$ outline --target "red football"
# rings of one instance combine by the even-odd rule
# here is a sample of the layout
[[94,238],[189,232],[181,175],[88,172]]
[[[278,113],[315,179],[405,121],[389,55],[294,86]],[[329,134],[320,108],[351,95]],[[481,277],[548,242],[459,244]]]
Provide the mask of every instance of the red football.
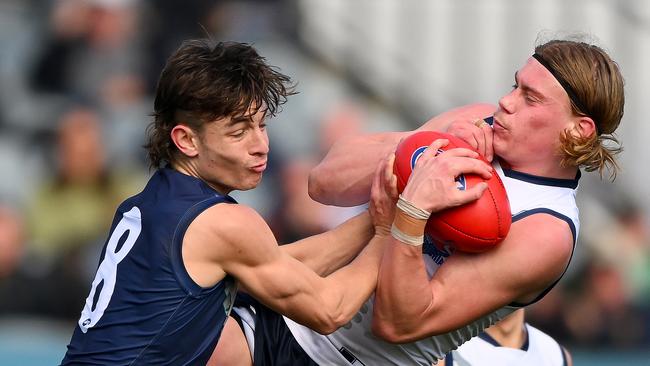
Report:
[[[425,231],[434,241],[439,248],[450,245],[460,251],[474,253],[486,251],[499,243],[507,236],[511,223],[511,212],[506,190],[499,176],[495,172],[490,179],[486,180],[475,174],[465,174],[456,178],[458,188],[462,190],[470,188],[483,181],[488,182],[488,187],[481,197],[476,201],[460,206],[433,213],[427,223]],[[475,150],[464,141],[450,134],[432,131],[421,131],[413,134],[401,141],[396,150],[394,172],[397,177],[397,182],[399,193],[403,191],[417,160],[422,153],[434,140],[444,138],[451,142],[437,153],[442,153],[446,150],[459,147]]]

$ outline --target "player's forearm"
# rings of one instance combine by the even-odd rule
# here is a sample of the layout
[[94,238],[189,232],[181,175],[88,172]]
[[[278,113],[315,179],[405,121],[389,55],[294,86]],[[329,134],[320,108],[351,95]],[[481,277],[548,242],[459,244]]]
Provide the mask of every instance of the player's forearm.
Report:
[[[297,266],[293,265],[296,271],[284,271],[278,266],[264,270],[269,272],[258,279],[276,276],[287,277],[287,281],[277,282],[257,282],[253,284],[258,292],[250,291],[255,296],[261,299],[267,298],[266,304],[273,309],[306,326],[321,334],[329,334],[346,324],[356,314],[375,288],[379,264],[383,250],[384,240],[375,235],[359,255],[348,265],[324,278],[316,275],[301,264]],[[292,257],[291,261],[298,263]],[[251,286],[250,280],[246,285]]]
[[434,300],[424,262],[422,258],[422,247],[416,247],[404,244],[392,238],[386,248],[380,267],[376,292],[373,319],[373,333],[381,338],[391,342],[402,343],[416,338],[427,312],[431,307]]
[[371,238],[374,232],[369,212],[365,211],[364,212],[346,221],[333,230],[301,240],[291,244],[282,246],[281,249],[290,255],[303,263],[321,276],[326,276],[350,262],[366,245]]
[[333,313],[332,319],[337,328],[349,322],[367,300],[375,289],[377,281],[379,266],[385,245],[388,237],[378,235],[374,235],[370,242],[359,255],[350,264],[335,272],[327,278],[329,295],[325,296],[326,302],[322,304],[324,308]]
[[286,315],[292,319],[322,334],[327,334],[331,333],[351,320],[371,294],[376,284],[379,264],[383,250],[385,239],[375,235],[361,253],[348,265],[333,273],[325,278],[317,278],[307,273],[294,279],[290,284],[280,287],[265,286],[263,290],[274,294],[273,298],[283,298],[282,303],[269,304],[276,310]]
[[[312,170],[309,179],[309,193],[312,198],[321,203],[340,206],[353,206],[362,204],[368,201],[373,174],[379,160],[394,151],[400,140],[414,131],[405,132],[387,132],[353,137],[336,142],[321,163]],[[433,130],[446,131],[450,124],[457,120],[468,120],[490,116],[494,111],[495,107],[489,104],[480,103],[459,107],[445,112],[432,118],[421,126],[418,130]]]
[[335,143],[322,162],[311,171],[309,179],[309,194],[315,200],[325,204],[341,206],[353,206],[362,204],[368,201],[373,175],[379,161],[394,150],[401,138],[407,135],[411,132],[390,132],[370,135],[359,136],[343,140]]

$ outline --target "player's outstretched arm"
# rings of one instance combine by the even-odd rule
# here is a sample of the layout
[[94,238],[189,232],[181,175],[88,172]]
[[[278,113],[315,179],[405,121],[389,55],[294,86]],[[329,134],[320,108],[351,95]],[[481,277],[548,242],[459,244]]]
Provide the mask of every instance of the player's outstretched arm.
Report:
[[[396,182],[391,180],[392,175],[387,162],[383,162],[382,170],[378,171],[373,188],[373,198],[370,209],[375,227],[375,233],[370,242],[350,264],[325,277],[321,277],[302,263],[279,248],[270,229],[259,215],[250,208],[241,205],[219,204],[205,211],[191,224],[185,239],[184,250],[184,259],[194,263],[193,268],[202,268],[195,263],[204,260],[206,274],[214,276],[211,282],[219,279],[218,273],[233,275],[245,290],[271,308],[321,333],[329,333],[348,322],[370,295],[375,288],[379,264],[394,212],[394,202],[396,194]],[[305,240],[304,244],[322,246],[322,236],[317,236]],[[210,285],[210,280],[200,284],[201,272],[194,272],[193,278],[201,285]]]
[[331,230],[293,243],[280,246],[281,250],[300,261],[321,276],[326,276],[352,261],[368,243],[374,234],[372,219],[368,211],[364,211],[358,215],[346,221],[337,227]]
[[[302,262],[321,276],[326,276],[345,265],[355,258],[370,240],[375,232],[375,227],[389,227],[392,222],[392,214],[388,215],[382,212],[375,212],[386,208],[371,203],[370,209],[348,220],[332,230],[286,245],[281,246],[281,250]],[[386,184],[396,185],[396,180],[389,170],[384,172]],[[392,167],[394,163],[394,154],[390,154],[385,163],[387,167]],[[389,187],[391,196],[396,196],[395,187]],[[376,192],[380,192],[382,185],[378,180]],[[380,177],[376,174],[375,179]],[[386,221],[382,223],[382,219]]]
[[[321,163],[312,170],[309,180],[309,193],[312,198],[321,203],[340,206],[352,206],[362,204],[368,201],[373,172],[378,161],[387,154],[394,151],[400,140],[414,132],[412,130],[407,132],[391,132],[365,135],[348,138],[335,143]],[[453,121],[468,121],[492,115],[495,107],[489,104],[473,104],[450,110],[431,119],[416,130],[431,130],[446,131]]]
[[560,277],[570,258],[573,242],[571,231],[566,222],[547,214],[534,214],[512,224],[508,237],[494,249],[480,254],[468,254],[457,252],[450,256],[429,281],[424,267],[421,248],[416,248],[394,240],[388,245],[381,266],[376,293],[373,323],[373,332],[385,340],[397,343],[408,342],[457,329],[510,303],[528,303]]

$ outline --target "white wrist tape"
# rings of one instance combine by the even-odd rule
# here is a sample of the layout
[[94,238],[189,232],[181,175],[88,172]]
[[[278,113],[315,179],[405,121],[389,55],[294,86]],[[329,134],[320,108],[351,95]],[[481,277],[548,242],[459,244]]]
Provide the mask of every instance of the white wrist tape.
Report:
[[391,235],[396,239],[406,244],[413,246],[419,246],[423,245],[424,235],[416,236],[409,235],[403,232],[398,228],[397,228],[393,222],[391,229]]
[[415,219],[426,220],[430,217],[431,213],[423,209],[419,208],[407,200],[400,194],[398,201],[396,206],[405,213],[409,216],[415,218]]

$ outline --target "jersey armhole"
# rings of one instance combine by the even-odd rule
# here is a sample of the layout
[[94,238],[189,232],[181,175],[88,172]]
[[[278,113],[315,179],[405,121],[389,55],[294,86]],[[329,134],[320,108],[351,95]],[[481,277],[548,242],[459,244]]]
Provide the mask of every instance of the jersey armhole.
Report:
[[548,214],[566,222],[568,225],[571,231],[573,239],[573,246],[570,258],[565,269],[557,280],[553,282],[550,286],[543,291],[533,300],[527,303],[523,303],[513,302],[508,305],[510,306],[520,308],[530,305],[542,299],[560,280],[566,272],[574,254],[577,241],[577,230],[575,224],[572,219],[565,215],[556,211],[546,208],[537,208],[518,213],[511,218],[513,223],[526,217],[536,214]]
[[190,296],[199,297],[208,293],[221,286],[222,283],[228,276],[209,288],[203,288],[194,281],[189,274],[184,264],[182,256],[182,246],[185,234],[189,226],[198,215],[210,207],[220,203],[236,203],[233,199],[228,196],[220,196],[216,195],[205,200],[199,202],[192,206],[184,213],[177,226],[174,232],[170,250],[171,256],[171,262],[175,277],[181,286]]

